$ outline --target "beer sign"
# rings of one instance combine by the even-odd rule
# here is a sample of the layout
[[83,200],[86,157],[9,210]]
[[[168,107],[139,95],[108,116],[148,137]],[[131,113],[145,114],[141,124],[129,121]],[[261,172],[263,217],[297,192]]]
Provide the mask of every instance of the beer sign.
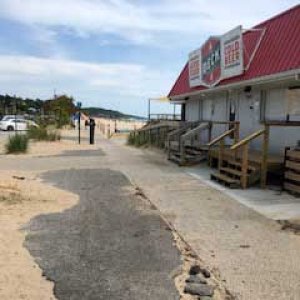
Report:
[[189,76],[190,86],[192,87],[201,85],[201,50],[199,49],[196,50],[190,53],[189,58]]
[[214,86],[224,79],[242,74],[244,70],[243,59],[242,29],[240,26],[219,37],[211,37],[203,44],[201,48],[190,53],[189,58],[189,79],[190,87],[193,87],[202,85],[208,87],[212,87]]
[[242,29],[240,25],[238,27],[232,30],[225,34],[221,38],[221,49],[222,79],[228,78],[242,74],[244,70],[243,57]]

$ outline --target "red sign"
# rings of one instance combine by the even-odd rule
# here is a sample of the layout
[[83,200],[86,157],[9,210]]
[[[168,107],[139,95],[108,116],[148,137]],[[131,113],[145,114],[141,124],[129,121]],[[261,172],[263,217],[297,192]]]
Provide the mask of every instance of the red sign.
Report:
[[244,72],[243,51],[242,27],[239,26],[221,36],[215,36],[208,39],[202,46],[202,47],[195,50],[189,54],[189,82],[191,87],[193,87],[202,85],[208,87],[212,87],[219,83],[221,80],[239,75]]
[[221,77],[221,42],[220,38],[216,37],[210,37],[202,47],[201,49],[202,81],[205,84],[209,86],[213,85],[219,81]]

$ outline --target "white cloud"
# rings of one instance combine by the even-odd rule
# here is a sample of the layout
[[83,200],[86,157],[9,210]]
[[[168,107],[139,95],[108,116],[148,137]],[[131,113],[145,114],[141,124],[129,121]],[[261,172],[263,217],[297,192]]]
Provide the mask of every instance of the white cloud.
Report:
[[245,5],[245,1],[234,0],[230,1],[189,0],[181,1],[167,0],[143,2],[128,0],[53,0],[49,1],[33,0],[0,0],[0,14],[4,18],[9,18],[26,24],[56,28],[62,26],[67,28],[82,36],[91,34],[112,33],[136,43],[143,43],[156,41],[160,35],[172,34],[177,35],[199,35],[206,32],[212,34],[221,33],[237,25],[242,24],[249,27],[260,21],[293,5],[298,4],[298,0],[263,0],[252,0],[250,5]]
[[142,65],[136,64],[99,64],[60,59],[52,59],[40,58],[29,56],[18,56],[0,55],[0,84],[2,89],[8,92],[15,93],[28,96],[43,97],[55,88],[59,89],[61,93],[74,94],[82,94],[89,92],[108,95],[108,93],[130,97],[137,97],[142,98],[167,92],[167,90],[171,83],[168,75],[149,69]]

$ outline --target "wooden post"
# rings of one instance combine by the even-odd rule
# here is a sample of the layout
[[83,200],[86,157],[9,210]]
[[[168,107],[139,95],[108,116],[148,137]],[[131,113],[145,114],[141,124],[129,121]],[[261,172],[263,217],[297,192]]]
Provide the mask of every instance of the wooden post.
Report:
[[265,189],[266,187],[267,181],[268,165],[268,161],[269,143],[269,135],[270,129],[269,125],[266,125],[265,123],[265,129],[263,143],[263,155],[261,165],[261,188]]
[[208,142],[211,142],[212,136],[212,126],[213,126],[211,122],[210,122],[209,126],[208,137]]
[[[235,123],[234,140],[234,144],[236,144],[239,140],[239,135],[240,125],[239,123]],[[238,151],[240,150],[236,149],[234,153],[235,159],[236,161],[238,158]]]
[[219,152],[218,167],[219,171],[221,169],[223,165],[224,151],[224,145],[225,143],[224,138],[220,140],[219,148]]
[[246,189],[247,187],[248,179],[248,154],[249,146],[247,142],[243,147],[242,162],[241,173],[242,171],[241,181],[241,185],[243,189]]
[[153,144],[152,143],[151,129],[150,128],[148,132],[149,136],[149,145]]
[[211,147],[209,147],[208,150],[208,166],[211,167],[212,167],[212,160],[211,151]]
[[180,137],[179,138],[180,157],[180,161],[182,161],[179,163],[184,164],[185,162],[185,154],[184,139]]
[[168,146],[168,150],[167,148],[168,152],[168,159],[172,158],[171,157],[171,139],[169,135],[167,136]]

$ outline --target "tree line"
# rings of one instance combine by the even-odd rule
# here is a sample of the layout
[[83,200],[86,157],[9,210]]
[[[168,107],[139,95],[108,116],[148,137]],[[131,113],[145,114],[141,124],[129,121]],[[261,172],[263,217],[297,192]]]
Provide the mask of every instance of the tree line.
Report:
[[43,118],[48,117],[49,120],[52,119],[62,125],[70,123],[70,116],[75,113],[76,109],[74,102],[74,98],[66,95],[55,96],[51,99],[46,100],[25,98],[12,96],[8,95],[0,95],[0,115],[28,115],[32,117],[36,117]]

